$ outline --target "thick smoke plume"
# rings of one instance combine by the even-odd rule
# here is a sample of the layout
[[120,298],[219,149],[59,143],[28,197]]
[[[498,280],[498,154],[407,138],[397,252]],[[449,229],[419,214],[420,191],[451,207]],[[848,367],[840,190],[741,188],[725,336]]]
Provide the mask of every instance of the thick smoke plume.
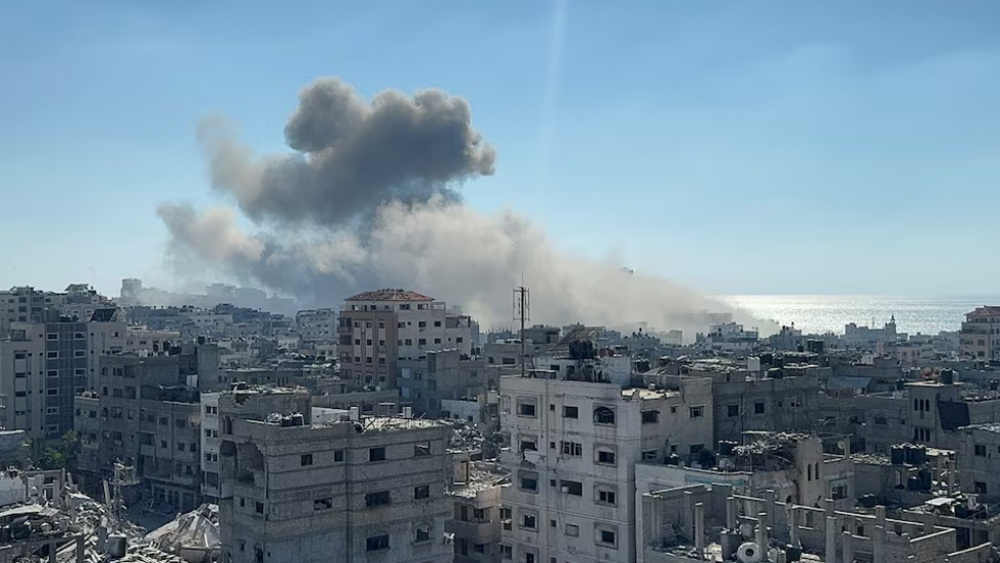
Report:
[[[299,297],[306,305],[331,306],[353,293],[381,287],[409,287],[457,305],[476,315],[484,326],[510,325],[512,288],[524,282],[532,291],[532,321],[616,325],[643,320],[660,329],[703,330],[707,324],[704,311],[728,311],[727,307],[656,277],[633,274],[616,266],[558,253],[539,228],[511,211],[484,214],[464,204],[456,188],[467,180],[494,173],[496,152],[472,126],[468,102],[433,89],[407,96],[391,90],[379,94],[368,104],[351,86],[336,78],[317,80],[302,91],[298,107],[284,129],[291,154],[258,157],[219,122],[204,123],[198,133],[208,155],[212,187],[232,198],[244,216],[257,226],[252,233],[241,228],[234,209],[214,208],[199,212],[186,204],[163,204],[157,209],[172,235],[172,250],[242,279]],[[737,320],[751,320],[737,312]]]

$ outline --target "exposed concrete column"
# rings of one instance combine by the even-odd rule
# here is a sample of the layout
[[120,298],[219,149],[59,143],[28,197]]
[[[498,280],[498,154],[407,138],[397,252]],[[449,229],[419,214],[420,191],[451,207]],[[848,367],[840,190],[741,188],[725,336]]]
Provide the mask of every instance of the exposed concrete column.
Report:
[[83,535],[77,536],[76,543],[76,559],[77,563],[83,563],[85,559],[85,541]]
[[943,455],[938,454],[935,458],[935,463],[933,475],[933,479],[937,482],[937,487],[940,487],[942,483],[944,475],[944,459]]
[[824,499],[824,508],[826,517],[834,517],[835,509],[834,500],[827,498],[829,499]]
[[798,514],[793,504],[794,503],[788,503],[786,507],[789,530],[789,544],[794,547],[798,547],[799,545],[798,530],[799,532]]
[[886,530],[884,526],[876,525],[874,534],[873,535],[873,560],[876,562],[885,561],[886,553]]
[[758,526],[756,532],[756,542],[763,553],[767,553],[767,541],[768,537],[767,532],[767,521],[766,523],[767,513],[762,511],[763,512],[758,512]]
[[737,509],[736,502],[736,498],[732,496],[728,496],[726,503],[726,526],[728,530],[735,530],[737,527],[737,519],[736,515]]
[[947,492],[950,497],[954,493],[955,489],[956,467],[956,461],[949,458],[948,461],[948,481]]
[[842,535],[843,544],[842,548],[843,554],[843,563],[854,563],[854,557],[853,534],[849,531],[844,531]]
[[684,521],[682,522],[683,528],[687,534],[694,535],[694,529],[693,520],[694,508],[693,495],[691,491],[685,491],[683,499],[683,513]]
[[767,526],[774,528],[776,520],[776,514],[775,516],[777,494],[774,489],[767,489],[764,496],[765,502],[765,506],[764,510],[767,515]]
[[695,530],[695,543],[698,560],[704,560],[705,546],[704,513],[704,504],[700,502],[695,504],[694,510]]
[[935,518],[932,513],[925,513],[922,515],[923,527],[922,535],[928,535],[933,533],[935,529],[935,524],[934,526]]
[[875,506],[875,518],[876,526],[880,526],[884,528],[886,524],[886,507],[881,505]]
[[825,552],[824,563],[837,563],[837,531],[837,519],[831,515],[826,518],[825,545]]

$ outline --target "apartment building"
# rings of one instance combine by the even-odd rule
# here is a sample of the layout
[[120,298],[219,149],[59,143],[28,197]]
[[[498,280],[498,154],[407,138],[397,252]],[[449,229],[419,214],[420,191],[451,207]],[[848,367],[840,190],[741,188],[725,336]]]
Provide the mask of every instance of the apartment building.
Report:
[[400,375],[397,381],[401,400],[411,405],[416,412],[435,415],[442,410],[442,401],[477,397],[490,387],[481,358],[465,356],[456,349],[429,351],[419,360],[398,360]]
[[96,482],[110,474],[116,461],[120,460],[136,468],[144,493],[154,502],[169,504],[181,510],[191,510],[197,506],[201,498],[202,467],[200,387],[211,391],[218,382],[217,353],[213,345],[186,345],[172,348],[168,353],[155,356],[135,355],[106,356],[102,359],[97,388],[75,398],[76,427],[81,439],[80,473]]
[[219,397],[219,392],[210,392],[208,393],[201,393],[200,402],[201,413],[200,418],[201,433],[200,438],[201,464],[201,495],[204,502],[217,503],[219,498],[223,495],[221,486],[219,454],[221,442],[220,438]]
[[360,386],[390,388],[397,386],[398,368],[397,359],[422,361],[429,351],[456,349],[465,356],[471,356],[474,336],[478,334],[478,327],[469,316],[449,312],[445,303],[415,292],[399,289],[382,289],[356,295],[345,300],[341,308],[338,329],[338,354],[340,359],[342,377],[353,380]]
[[305,345],[310,344],[333,342],[337,341],[337,310],[328,308],[311,310],[303,310],[298,312],[295,317],[295,326],[301,342]]
[[960,353],[964,357],[987,361],[1000,359],[1000,306],[985,306],[977,308],[971,312],[966,314],[966,320],[962,324],[959,334],[960,344]]
[[712,447],[712,381],[691,378],[678,381],[678,388],[622,388],[621,383],[603,376],[599,359],[577,360],[576,370],[530,370],[527,377],[503,376],[500,383],[500,415],[502,431],[509,435],[511,447],[501,451],[500,462],[511,474],[512,484],[502,489],[502,557],[523,563],[631,562],[635,560],[635,464],[640,461],[663,461],[673,454],[691,455]]
[[445,540],[444,525],[453,513],[453,501],[446,493],[450,460],[445,453],[447,428],[433,421],[393,417],[366,417],[313,424],[307,394],[253,390],[234,391],[219,396],[221,435],[220,456],[223,490],[232,483],[231,494],[220,497],[220,531],[224,558],[235,563],[261,563],[265,561],[328,562],[452,562],[453,546]]
[[481,452],[451,452],[454,469],[449,493],[454,500],[454,515],[446,524],[445,531],[453,535],[454,563],[501,563],[500,543],[501,539],[500,509],[503,485],[509,482],[509,476],[497,467],[495,463],[481,460]]
[[5,336],[0,334],[0,394],[4,396],[5,412],[4,426],[9,429],[24,429],[31,439],[58,438],[73,428],[73,397],[86,389],[90,362],[87,323],[65,321],[44,323],[13,323]]

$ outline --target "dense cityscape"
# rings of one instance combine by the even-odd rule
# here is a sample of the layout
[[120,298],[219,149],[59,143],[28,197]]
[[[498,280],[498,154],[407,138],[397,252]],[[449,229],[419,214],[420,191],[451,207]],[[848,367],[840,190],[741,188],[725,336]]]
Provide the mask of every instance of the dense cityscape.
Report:
[[345,299],[340,307],[283,314],[229,303],[260,295],[217,284],[188,304],[146,305],[140,280],[127,279],[114,299],[78,283],[58,292],[19,286],[0,293],[0,444],[6,469],[0,480],[5,561],[164,561],[258,563],[269,561],[557,562],[812,561],[984,561],[995,560],[1000,518],[1000,402],[1000,306],[979,306],[950,332],[906,335],[890,317],[881,327],[848,324],[840,334],[806,335],[790,324],[767,337],[716,312],[708,329],[693,336],[645,328],[626,334],[600,326],[531,324],[530,288],[512,288],[510,329],[485,331],[461,308],[408,289],[373,289]]

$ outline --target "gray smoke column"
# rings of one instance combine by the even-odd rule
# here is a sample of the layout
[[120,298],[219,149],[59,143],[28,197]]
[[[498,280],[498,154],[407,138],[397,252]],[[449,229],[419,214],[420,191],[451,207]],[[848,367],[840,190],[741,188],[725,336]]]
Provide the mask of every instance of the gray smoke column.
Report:
[[[204,123],[198,133],[208,156],[212,187],[232,198],[243,215],[257,226],[251,233],[240,228],[236,211],[225,207],[198,211],[185,204],[162,204],[157,211],[172,235],[172,252],[240,279],[299,297],[306,305],[331,306],[353,293],[381,287],[407,287],[462,306],[485,326],[511,323],[511,289],[523,281],[531,289],[533,322],[606,324],[646,321],[660,329],[704,330],[707,323],[704,312],[731,311],[728,307],[657,277],[635,274],[617,265],[560,254],[537,226],[510,210],[485,214],[463,204],[456,187],[468,180],[493,173],[497,154],[471,125],[471,111],[465,100],[430,89],[409,96],[393,91],[380,92],[369,104],[341,79],[319,79],[301,91],[298,107],[284,128],[291,154],[257,157],[217,120]],[[753,321],[736,310],[736,320]]]

